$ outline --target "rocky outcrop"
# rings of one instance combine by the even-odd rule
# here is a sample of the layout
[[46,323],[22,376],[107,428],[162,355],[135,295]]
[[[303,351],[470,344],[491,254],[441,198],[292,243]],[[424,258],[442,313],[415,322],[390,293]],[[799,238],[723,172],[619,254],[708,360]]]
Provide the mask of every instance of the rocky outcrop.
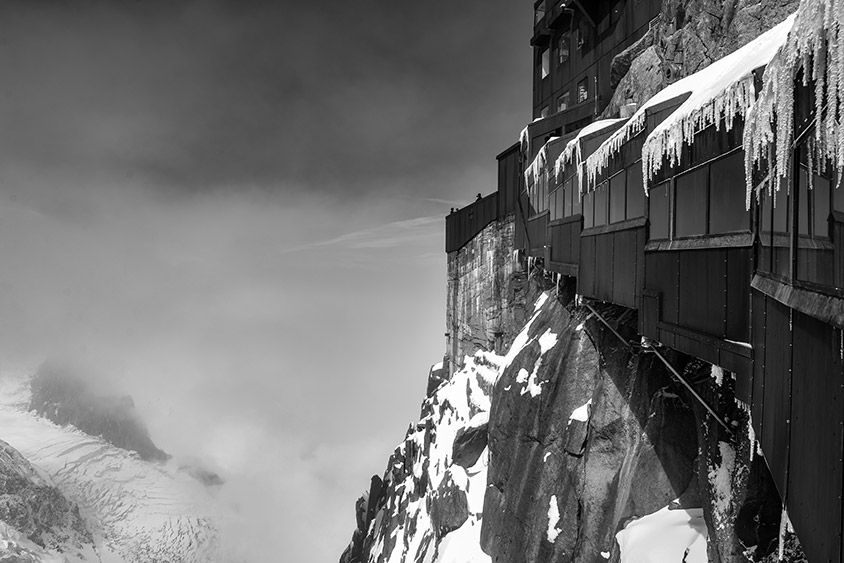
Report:
[[138,415],[130,396],[110,396],[99,393],[73,370],[54,363],[45,363],[38,370],[31,382],[32,395],[29,409],[59,425],[71,425],[92,436],[99,436],[113,445],[126,450],[137,452],[140,457],[147,461],[165,461],[170,457],[153,443],[143,422]]
[[19,452],[5,442],[0,441],[0,524],[4,528],[0,535],[6,545],[0,548],[0,561],[15,561],[7,557],[15,556],[26,562],[28,556],[32,561],[40,561],[39,551],[27,543],[56,552],[81,550],[85,544],[91,544],[92,540],[76,505],[67,500],[55,486],[38,472]]
[[612,65],[612,84],[615,89],[613,97],[603,113],[604,117],[617,116],[621,107],[629,103],[641,104],[667,85],[698,71],[749,42],[783,20],[797,9],[800,0],[664,0],[660,17],[654,27],[639,41],[614,58]]

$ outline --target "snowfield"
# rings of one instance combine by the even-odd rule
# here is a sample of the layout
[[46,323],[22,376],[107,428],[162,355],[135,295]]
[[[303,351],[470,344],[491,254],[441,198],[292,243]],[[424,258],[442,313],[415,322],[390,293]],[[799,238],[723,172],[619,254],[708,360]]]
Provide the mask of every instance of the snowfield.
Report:
[[[78,504],[81,515],[93,537],[96,551],[66,560],[105,563],[161,563],[165,562],[206,563],[231,560],[220,553],[218,527],[223,517],[214,506],[214,499],[199,483],[169,465],[157,465],[141,460],[137,455],[69,427],[64,428],[28,412],[30,379],[33,371],[4,368],[0,369],[0,438],[14,447],[37,468],[72,502]],[[0,526],[0,547],[10,541],[21,542],[8,527]],[[65,557],[49,558],[44,554],[35,561],[64,561]]]

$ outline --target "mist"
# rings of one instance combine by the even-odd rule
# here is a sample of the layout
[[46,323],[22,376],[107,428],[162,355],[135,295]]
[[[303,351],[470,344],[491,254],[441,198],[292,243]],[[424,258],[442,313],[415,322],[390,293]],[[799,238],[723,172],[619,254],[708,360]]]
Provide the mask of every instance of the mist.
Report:
[[445,321],[444,218],[448,211],[496,188],[495,154],[512,144],[529,115],[530,13],[512,2],[411,3],[355,2],[300,3],[226,0],[29,2],[10,0],[0,7],[0,262],[0,363],[65,359],[84,366],[87,378],[101,389],[132,396],[155,444],[179,460],[195,460],[225,478],[219,498],[235,515],[225,532],[253,561],[336,561],[354,530],[354,503],[418,416],[429,366],[443,358]]

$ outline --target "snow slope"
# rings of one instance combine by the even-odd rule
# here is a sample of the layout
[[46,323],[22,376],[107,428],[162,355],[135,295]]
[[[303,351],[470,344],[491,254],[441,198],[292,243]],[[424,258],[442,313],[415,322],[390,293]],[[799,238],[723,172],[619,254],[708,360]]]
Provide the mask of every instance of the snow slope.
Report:
[[46,475],[69,500],[79,505],[81,515],[93,537],[98,555],[87,560],[105,563],[161,563],[165,562],[206,563],[223,560],[219,547],[218,530],[222,516],[214,506],[213,499],[199,483],[172,468],[143,461],[137,455],[69,427],[63,428],[26,411],[29,401],[29,382],[32,370],[4,368],[0,372],[0,436]]

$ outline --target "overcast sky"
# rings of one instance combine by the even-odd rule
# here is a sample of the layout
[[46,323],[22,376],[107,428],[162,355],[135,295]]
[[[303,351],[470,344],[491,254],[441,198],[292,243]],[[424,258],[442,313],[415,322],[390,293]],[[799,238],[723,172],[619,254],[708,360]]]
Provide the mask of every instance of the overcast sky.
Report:
[[444,352],[445,283],[444,218],[449,209],[495,189],[495,155],[513,143],[530,116],[530,5],[511,0],[303,2],[271,1],[1,0],[0,13],[0,349],[4,359],[33,359],[69,353],[84,357],[111,386],[134,396],[158,445],[178,457],[197,457],[229,479],[222,495],[244,515],[243,533],[259,561],[276,560],[261,553],[285,553],[285,561],[337,561],[354,528],[354,502],[418,416],[428,369]]

